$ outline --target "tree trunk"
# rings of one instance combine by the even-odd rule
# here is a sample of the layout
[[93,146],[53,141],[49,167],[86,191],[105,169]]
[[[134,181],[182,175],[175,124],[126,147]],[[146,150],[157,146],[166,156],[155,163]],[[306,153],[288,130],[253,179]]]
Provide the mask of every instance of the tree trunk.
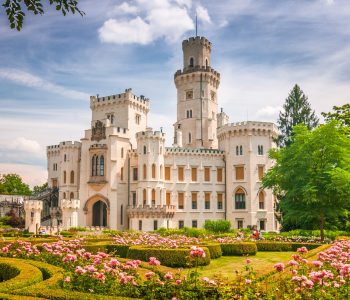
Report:
[[323,213],[321,213],[320,216],[320,233],[321,241],[324,241],[324,230],[325,218]]

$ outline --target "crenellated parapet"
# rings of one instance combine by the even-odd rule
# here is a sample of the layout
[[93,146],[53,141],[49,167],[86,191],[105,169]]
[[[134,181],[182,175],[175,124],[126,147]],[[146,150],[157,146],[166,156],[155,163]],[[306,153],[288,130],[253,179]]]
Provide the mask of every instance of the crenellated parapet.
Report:
[[170,206],[164,205],[141,205],[139,206],[128,206],[127,211],[128,217],[131,218],[165,218],[170,219],[168,218],[173,218],[176,210],[176,207],[173,205],[168,205]]
[[154,140],[156,139],[160,140],[164,142],[165,140],[165,133],[164,133],[160,131],[153,131],[152,128],[147,128],[147,130],[136,133],[136,136],[137,140],[141,140],[148,139]]
[[41,211],[43,208],[43,202],[39,200],[25,200],[24,203],[24,207],[25,211]]
[[62,211],[65,210],[78,210],[80,207],[80,200],[78,199],[74,199],[70,200],[66,199],[62,199],[60,205]]

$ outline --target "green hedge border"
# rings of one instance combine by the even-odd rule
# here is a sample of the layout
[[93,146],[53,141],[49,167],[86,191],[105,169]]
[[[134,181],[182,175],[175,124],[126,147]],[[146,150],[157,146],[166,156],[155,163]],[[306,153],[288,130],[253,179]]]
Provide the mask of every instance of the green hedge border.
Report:
[[235,243],[223,243],[221,244],[222,254],[224,256],[237,256],[252,255],[256,255],[257,251],[257,247],[256,243],[252,242],[239,242]]
[[200,247],[204,247],[208,248],[208,249],[210,253],[210,257],[211,259],[215,259],[220,257],[222,256],[222,252],[221,245],[218,243],[209,243],[207,244],[201,244]]
[[256,243],[258,251],[264,252],[268,251],[273,252],[293,252],[297,251],[298,248],[305,247],[309,250],[311,250],[319,247],[324,244],[312,243],[305,243],[285,242],[279,242],[261,241],[256,242]]

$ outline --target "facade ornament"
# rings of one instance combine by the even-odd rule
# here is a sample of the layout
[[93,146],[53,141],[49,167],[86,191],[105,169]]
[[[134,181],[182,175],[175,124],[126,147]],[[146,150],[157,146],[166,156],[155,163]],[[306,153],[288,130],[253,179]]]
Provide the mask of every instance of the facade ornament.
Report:
[[101,140],[106,139],[106,137],[105,130],[106,132],[105,126],[99,119],[97,122],[96,120],[95,126],[92,127],[92,133],[91,140],[94,141],[94,140],[98,142]]

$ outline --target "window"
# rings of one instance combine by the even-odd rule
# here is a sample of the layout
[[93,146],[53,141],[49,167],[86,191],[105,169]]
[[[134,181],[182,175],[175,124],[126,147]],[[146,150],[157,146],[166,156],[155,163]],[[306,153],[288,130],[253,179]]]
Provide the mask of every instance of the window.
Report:
[[138,168],[133,168],[133,180],[136,181],[138,180]]
[[246,208],[245,201],[245,192],[240,188],[236,191],[235,196],[235,209],[244,209]]
[[244,220],[240,219],[238,220],[237,221],[237,228],[239,229],[243,228],[243,221]]
[[192,209],[197,209],[197,194],[196,192],[192,192]]
[[197,181],[197,169],[196,167],[192,167],[191,170],[191,180],[193,181]]
[[155,206],[156,198],[156,193],[155,189],[152,189],[151,196],[151,200],[152,206]]
[[236,154],[238,157],[239,153],[239,146],[236,146]]
[[184,167],[178,167],[178,181],[184,181]]
[[104,156],[101,156],[100,159],[100,176],[104,176]]
[[137,114],[135,116],[135,122],[136,124],[140,124],[141,119],[141,115]]
[[137,204],[137,196],[136,192],[132,192],[132,204],[135,208]]
[[159,178],[162,179],[163,179],[163,165],[160,165],[160,171]]
[[206,193],[205,194],[205,209],[210,209],[210,193],[208,192]]
[[122,166],[120,173],[120,180],[123,181],[124,180],[123,177],[124,173],[123,175],[124,171],[124,170]]
[[197,225],[197,220],[192,220],[192,228],[197,228],[197,227],[198,223]]
[[70,194],[70,200],[74,199],[74,193],[72,191]]
[[262,190],[259,194],[259,209],[263,209],[261,210],[265,209],[265,204],[264,206],[265,202],[265,197],[263,196],[265,196],[263,191]]
[[240,149],[240,155],[243,155],[243,146],[241,144]]
[[92,163],[91,167],[92,171],[92,176],[97,176],[97,167],[98,157],[95,155],[93,155],[92,159]]
[[193,91],[191,90],[192,91],[187,91],[186,94],[186,99],[193,99]]
[[147,167],[145,163],[143,166],[143,179],[145,180],[147,176]]
[[70,176],[70,183],[73,184],[74,184],[74,171],[71,171]]
[[222,209],[223,207],[223,195],[222,193],[218,193],[217,196],[217,207],[218,209]]
[[179,220],[178,225],[178,227],[179,229],[184,228],[184,221],[183,220]]
[[192,141],[192,136],[190,132],[188,135],[188,143],[190,144]]
[[63,174],[63,182],[66,183],[66,171],[64,171]]
[[186,117],[188,118],[192,118],[192,110],[187,110],[186,113]]
[[262,179],[264,175],[264,166],[258,166],[258,175],[259,181],[262,181]]
[[139,220],[139,229],[141,232],[142,228],[142,220]]
[[260,220],[259,222],[259,226],[260,230],[265,230],[265,220]]
[[236,180],[244,180],[244,167],[242,166],[236,166],[235,169],[236,176]]
[[210,180],[210,167],[205,167],[204,170],[204,181],[209,182]]
[[64,154],[64,161],[65,163],[67,159],[67,155],[65,154]]
[[114,122],[114,114],[107,114],[107,118],[110,122],[112,125]]
[[146,189],[143,189],[143,205],[146,205],[147,201],[147,193]]
[[189,67],[193,67],[194,65],[194,59],[195,58],[191,57],[189,63]]
[[206,69],[208,66],[208,59],[206,57],[205,62]]
[[165,169],[165,180],[170,180],[171,178],[170,166],[166,166]]
[[178,195],[178,208],[180,209],[184,209],[184,194],[183,192],[179,192]]
[[123,205],[121,205],[120,216],[120,224],[123,225]]
[[124,156],[124,148],[122,146],[121,151],[121,158],[125,157]]
[[263,145],[258,145],[258,155],[263,155],[264,153],[263,149]]
[[143,154],[147,154],[147,147],[145,145],[143,148]]
[[166,205],[169,206],[171,205],[171,193],[170,192],[166,192]]
[[217,182],[222,182],[223,180],[223,168],[217,168]]
[[66,193],[64,191],[63,195],[63,199],[66,199]]
[[156,177],[156,168],[155,164],[152,164],[152,178],[155,179]]
[[156,220],[154,220],[153,223],[154,230],[157,230],[158,228],[158,221]]

